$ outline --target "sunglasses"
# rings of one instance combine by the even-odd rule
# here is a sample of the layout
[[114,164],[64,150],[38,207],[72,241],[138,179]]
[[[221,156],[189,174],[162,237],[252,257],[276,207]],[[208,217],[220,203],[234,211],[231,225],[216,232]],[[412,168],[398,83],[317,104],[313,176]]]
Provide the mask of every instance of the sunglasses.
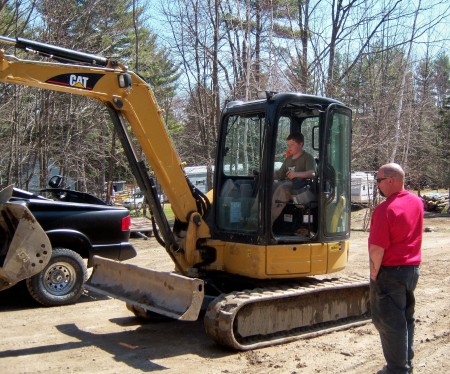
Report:
[[390,177],[385,177],[383,178],[376,178],[376,182],[379,183],[384,180],[389,178]]

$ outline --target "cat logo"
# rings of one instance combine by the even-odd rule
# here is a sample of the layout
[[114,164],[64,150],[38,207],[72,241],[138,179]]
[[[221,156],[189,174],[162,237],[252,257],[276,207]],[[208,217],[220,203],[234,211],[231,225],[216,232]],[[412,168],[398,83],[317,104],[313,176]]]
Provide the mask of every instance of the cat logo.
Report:
[[46,83],[55,84],[55,85],[71,87],[79,89],[88,90],[93,90],[96,84],[103,76],[103,74],[94,74],[90,73],[82,74],[77,74],[62,74],[51,78],[46,81]]
[[69,82],[70,86],[86,89],[89,78],[85,76],[78,76],[74,74],[72,74],[71,76],[70,74]]

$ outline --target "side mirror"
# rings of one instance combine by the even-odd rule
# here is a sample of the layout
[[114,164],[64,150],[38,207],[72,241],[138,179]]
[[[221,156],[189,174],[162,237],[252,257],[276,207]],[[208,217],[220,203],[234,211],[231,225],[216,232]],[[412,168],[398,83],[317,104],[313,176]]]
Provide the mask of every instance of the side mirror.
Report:
[[48,185],[52,188],[60,188],[60,187],[62,183],[63,177],[59,175],[54,175],[56,176],[51,177],[48,183]]

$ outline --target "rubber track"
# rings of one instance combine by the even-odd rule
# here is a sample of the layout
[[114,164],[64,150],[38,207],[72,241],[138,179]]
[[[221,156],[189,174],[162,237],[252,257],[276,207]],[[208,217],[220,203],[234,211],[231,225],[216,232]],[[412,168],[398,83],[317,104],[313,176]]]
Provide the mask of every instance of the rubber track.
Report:
[[[298,283],[280,287],[263,288],[230,293],[221,295],[211,302],[205,316],[205,328],[207,335],[221,345],[240,350],[247,350],[285,343],[367,323],[370,317],[369,296],[369,283],[366,278],[356,277],[341,278],[309,279]],[[248,336],[241,336],[240,331],[245,333],[249,329]],[[278,310],[282,311],[278,320],[274,314],[278,314]],[[341,303],[340,307],[330,311],[335,305]],[[274,324],[278,324],[274,331],[270,331]],[[257,333],[251,329],[261,329]],[[337,320],[330,316],[337,316]],[[309,323],[304,321],[313,321]]]

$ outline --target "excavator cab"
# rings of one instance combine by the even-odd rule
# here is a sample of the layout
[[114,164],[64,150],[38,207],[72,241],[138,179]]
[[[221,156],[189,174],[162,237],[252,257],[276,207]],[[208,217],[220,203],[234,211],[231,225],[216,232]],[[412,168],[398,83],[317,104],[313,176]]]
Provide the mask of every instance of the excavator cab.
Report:
[[[225,241],[238,241],[263,245],[274,245],[284,243],[330,242],[349,239],[351,126],[351,111],[336,100],[294,93],[268,94],[265,99],[248,103],[240,102],[229,102],[224,111],[215,172],[214,200],[215,218],[213,235]],[[305,137],[303,149],[316,159],[315,177],[309,180],[277,181],[274,175],[286,157],[286,139],[293,131],[300,131]],[[280,183],[287,184],[287,193],[277,193]]]

